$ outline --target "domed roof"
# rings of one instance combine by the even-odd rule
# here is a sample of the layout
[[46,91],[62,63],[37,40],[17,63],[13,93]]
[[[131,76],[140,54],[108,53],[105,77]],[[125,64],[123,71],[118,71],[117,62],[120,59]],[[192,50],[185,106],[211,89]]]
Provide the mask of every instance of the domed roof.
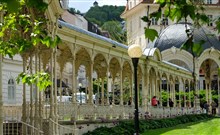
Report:
[[198,28],[200,29],[194,28],[191,24],[177,23],[179,24],[174,24],[169,26],[161,32],[161,33],[156,41],[154,45],[154,47],[157,47],[161,52],[165,50],[169,49],[174,46],[174,47],[179,48],[186,42],[188,38],[186,32],[186,28],[192,30],[193,30],[193,39],[195,43],[199,43],[202,39],[203,40],[206,42],[202,45],[203,51],[207,49],[212,47],[215,49],[220,50],[220,42],[214,35],[210,36],[211,33],[207,30],[204,28]]

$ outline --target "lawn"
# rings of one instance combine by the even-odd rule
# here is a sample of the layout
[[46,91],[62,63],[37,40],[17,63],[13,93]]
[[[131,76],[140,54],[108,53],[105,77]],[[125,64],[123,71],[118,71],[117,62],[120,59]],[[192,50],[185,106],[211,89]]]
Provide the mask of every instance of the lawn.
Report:
[[148,131],[141,135],[220,135],[220,118],[214,118],[214,119],[203,121],[196,123],[191,123],[178,125],[174,127],[151,130]]

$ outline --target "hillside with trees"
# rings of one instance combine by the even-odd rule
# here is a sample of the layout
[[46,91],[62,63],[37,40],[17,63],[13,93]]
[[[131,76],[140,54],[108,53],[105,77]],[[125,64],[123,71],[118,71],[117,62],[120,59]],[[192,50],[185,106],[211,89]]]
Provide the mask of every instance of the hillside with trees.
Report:
[[86,18],[90,21],[98,25],[98,26],[102,26],[105,22],[112,21],[118,21],[120,22],[124,20],[120,18],[120,16],[124,10],[125,8],[125,6],[117,6],[109,5],[105,5],[103,6],[95,6],[91,7],[85,15]]
[[123,12],[125,10],[125,6],[120,6],[106,5],[102,6],[94,5],[95,6],[91,7],[85,15],[85,18],[89,21],[93,23],[98,25],[100,27],[102,31],[107,31],[109,34],[110,38],[124,44],[126,44],[126,32],[124,28],[124,24],[123,21],[124,21],[120,16]]

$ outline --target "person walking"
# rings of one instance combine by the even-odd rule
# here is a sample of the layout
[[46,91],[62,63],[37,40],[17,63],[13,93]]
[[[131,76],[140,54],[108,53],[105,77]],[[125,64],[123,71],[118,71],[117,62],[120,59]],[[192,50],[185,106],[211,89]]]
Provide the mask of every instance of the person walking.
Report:
[[207,101],[206,101],[204,105],[204,109],[206,110],[206,114],[208,114],[209,110],[209,105]]
[[215,115],[216,114],[216,110],[217,104],[216,105],[215,101],[212,101],[211,105],[212,109],[212,115]]
[[157,106],[158,104],[158,100],[157,102],[156,96],[153,96],[152,100],[151,101],[151,105],[153,106]]
[[172,100],[171,99],[170,97],[169,100],[169,107],[173,107],[174,104]]

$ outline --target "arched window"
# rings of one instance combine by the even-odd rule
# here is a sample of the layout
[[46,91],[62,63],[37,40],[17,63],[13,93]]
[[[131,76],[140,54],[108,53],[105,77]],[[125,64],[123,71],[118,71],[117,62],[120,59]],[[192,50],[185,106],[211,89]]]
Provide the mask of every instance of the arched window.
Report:
[[15,87],[15,83],[14,78],[13,80],[12,78],[8,80],[8,100],[11,101],[15,101],[16,94]]

